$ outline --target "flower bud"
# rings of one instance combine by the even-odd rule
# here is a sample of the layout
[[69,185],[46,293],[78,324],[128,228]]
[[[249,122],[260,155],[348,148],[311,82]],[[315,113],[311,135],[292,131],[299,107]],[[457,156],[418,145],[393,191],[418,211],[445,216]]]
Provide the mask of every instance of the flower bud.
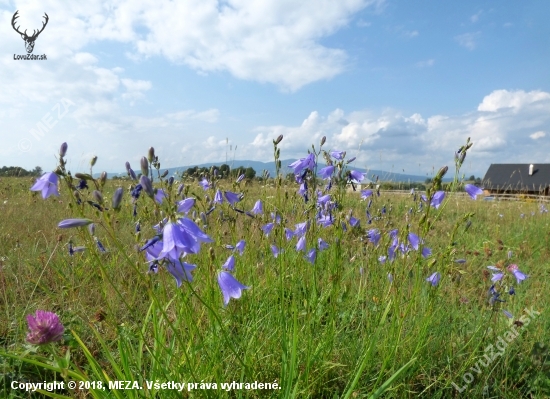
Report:
[[146,175],[142,175],[140,178],[140,183],[143,189],[148,196],[152,198],[154,197],[154,192],[152,184],[150,180]]
[[100,185],[103,187],[105,185],[107,178],[107,172],[103,171],[100,176],[99,182],[100,180]]
[[435,178],[435,179],[439,180],[440,179],[446,174],[448,170],[448,166],[441,167],[437,174]]
[[177,195],[178,196],[180,196],[184,188],[184,184],[180,184],[178,188]]
[[90,162],[90,165],[93,167],[96,163],[98,158],[97,156],[93,156]]
[[63,158],[66,154],[68,147],[68,145],[65,141],[61,146],[59,152],[60,157]]
[[278,136],[277,139],[276,139],[272,142],[276,145],[279,144],[282,140],[283,139],[283,135],[282,134]]
[[93,178],[90,174],[76,173],[75,176],[76,178],[84,180],[93,180]]
[[128,172],[128,173],[132,180],[137,181],[137,177],[134,171],[130,168]]
[[115,192],[112,199],[112,208],[116,210],[118,210],[120,207],[122,199],[123,194],[123,190],[122,187],[119,187]]
[[174,177],[172,175],[168,180],[168,185],[170,186],[172,185],[174,181]]
[[93,223],[89,224],[88,228],[89,232],[92,236],[95,234],[95,225],[96,224]]
[[125,162],[125,166],[128,173],[130,173],[130,171],[131,167],[129,162]]
[[326,136],[323,136],[320,143],[320,146],[323,146],[325,144],[326,140]]
[[167,176],[169,172],[168,170],[165,170],[161,176],[163,178]]
[[103,202],[103,198],[102,193],[96,190],[95,189],[92,193],[92,196],[95,201],[100,204],[104,203]]
[[149,162],[151,162],[155,161],[155,151],[153,147],[150,147],[148,151],[148,158]]
[[147,176],[148,176],[149,172],[149,165],[147,159],[148,158],[142,157],[140,161],[141,171],[142,171],[142,175]]

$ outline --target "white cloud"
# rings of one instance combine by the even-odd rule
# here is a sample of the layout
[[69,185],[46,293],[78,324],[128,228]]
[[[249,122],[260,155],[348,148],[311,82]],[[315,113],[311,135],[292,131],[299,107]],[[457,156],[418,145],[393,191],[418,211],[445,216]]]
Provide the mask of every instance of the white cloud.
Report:
[[481,32],[477,31],[479,32],[472,32],[459,35],[455,36],[455,40],[457,41],[459,45],[468,49],[469,50],[473,50],[475,49],[477,45],[477,41],[481,33]]
[[546,136],[546,133],[543,131],[538,131],[534,133],[529,135],[530,138],[534,140],[537,140]]
[[511,91],[503,90],[496,90],[487,96],[485,96],[482,102],[478,107],[478,111],[496,112],[501,109],[506,108],[519,109],[537,102],[541,102],[546,104],[548,108],[548,100],[550,100],[550,93],[544,92],[537,90],[526,92],[522,90]]
[[[313,142],[316,146],[323,134],[327,136],[326,148],[345,150],[352,156],[358,156],[358,166],[389,170],[393,168],[417,174],[429,173],[444,165],[452,166],[454,153],[470,137],[474,144],[467,158],[466,168],[473,174],[484,173],[491,162],[527,162],[522,154],[531,154],[530,159],[536,159],[540,162],[550,162],[550,153],[533,142],[524,140],[525,135],[537,131],[529,136],[535,140],[546,136],[543,130],[550,129],[550,93],[539,92],[535,95],[531,92],[514,112],[495,103],[488,114],[483,108],[461,115],[434,115],[426,118],[417,113],[406,117],[398,111],[389,109],[377,113],[367,110],[347,113],[338,108],[324,117],[314,110],[300,126],[263,126],[255,129],[256,137],[243,150],[244,155],[257,160],[269,160],[271,149],[271,140],[281,134],[285,135],[281,145],[283,158],[304,157]],[[513,97],[518,92],[494,91],[483,100],[495,98],[494,93],[503,92],[499,98]]]

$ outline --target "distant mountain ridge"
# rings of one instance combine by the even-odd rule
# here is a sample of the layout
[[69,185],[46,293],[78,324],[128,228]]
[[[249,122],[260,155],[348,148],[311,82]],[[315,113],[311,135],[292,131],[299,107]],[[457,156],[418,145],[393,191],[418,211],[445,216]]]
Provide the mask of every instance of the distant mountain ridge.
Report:
[[[248,160],[234,160],[226,162],[214,162],[169,168],[167,168],[169,175],[180,174],[189,168],[196,166],[200,168],[204,167],[208,168],[212,166],[219,166],[226,163],[233,169],[240,167],[252,167],[256,172],[258,177],[262,175],[263,170],[267,170],[271,176],[275,176],[276,169],[274,161],[270,162],[263,162]],[[373,169],[353,168],[351,163],[350,168],[365,173],[367,178],[374,181],[377,175],[380,181],[405,182],[424,182],[426,178],[432,176],[425,176],[391,172]],[[284,176],[293,170],[287,166],[297,160],[295,159],[281,160],[281,171]],[[442,181],[448,181],[453,180],[448,178]],[[119,176],[127,174],[125,173],[119,173]],[[163,167],[161,171],[165,170]]]

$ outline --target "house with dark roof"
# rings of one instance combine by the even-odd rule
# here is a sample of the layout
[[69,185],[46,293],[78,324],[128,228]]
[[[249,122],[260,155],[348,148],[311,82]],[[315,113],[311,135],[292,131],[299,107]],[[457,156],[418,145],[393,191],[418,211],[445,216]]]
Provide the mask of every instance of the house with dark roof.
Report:
[[542,195],[550,195],[550,164],[491,164],[482,181],[486,194],[519,194]]

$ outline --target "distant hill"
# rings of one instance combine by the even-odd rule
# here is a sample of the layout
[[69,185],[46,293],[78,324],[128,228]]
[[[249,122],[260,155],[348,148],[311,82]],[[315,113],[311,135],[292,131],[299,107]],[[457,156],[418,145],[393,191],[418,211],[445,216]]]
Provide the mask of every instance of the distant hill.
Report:
[[[424,182],[428,176],[415,175],[398,173],[372,169],[366,170],[363,168],[352,168],[362,172],[367,172],[367,178],[374,181],[377,175],[380,181],[405,182]],[[236,160],[227,162],[228,165],[232,168],[236,168],[242,166],[246,168],[251,167],[256,171],[257,176],[261,176],[263,170],[267,170],[271,176],[275,176],[275,165],[274,161],[270,162],[263,162],[248,160]],[[214,163],[207,163],[170,168],[168,167],[169,175],[180,174],[189,168],[195,166],[208,168],[212,166],[219,166],[226,162],[218,162]],[[294,159],[288,159],[284,160],[281,160],[281,172],[285,175],[293,171],[287,166],[295,161]],[[448,178],[444,178],[443,181],[451,181],[452,179]],[[126,175],[126,173],[120,173],[117,175]],[[166,169],[162,168],[160,169],[163,171]]]

